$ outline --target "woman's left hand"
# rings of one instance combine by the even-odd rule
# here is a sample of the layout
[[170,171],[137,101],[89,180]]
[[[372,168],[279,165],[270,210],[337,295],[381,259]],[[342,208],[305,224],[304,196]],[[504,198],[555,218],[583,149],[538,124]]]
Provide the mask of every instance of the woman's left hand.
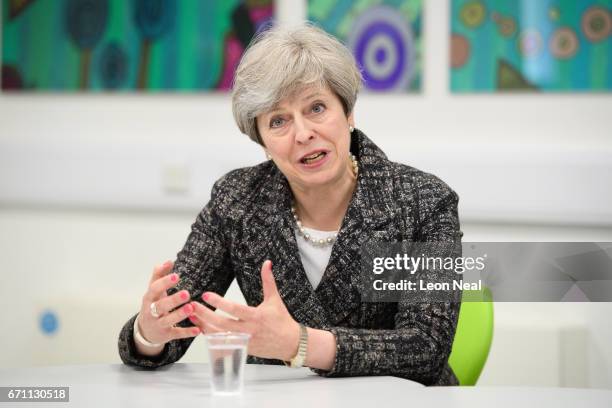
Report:
[[205,292],[201,297],[206,303],[235,317],[237,319],[221,316],[198,302],[191,303],[195,308],[190,320],[206,334],[209,333],[229,331],[247,333],[251,335],[248,347],[248,354],[259,357],[277,359],[287,361],[294,357],[297,352],[299,340],[299,325],[289,313],[278,291],[272,272],[272,262],[267,260],[262,264],[261,273],[264,300],[256,307],[242,305],[225,299],[221,296],[212,292]]

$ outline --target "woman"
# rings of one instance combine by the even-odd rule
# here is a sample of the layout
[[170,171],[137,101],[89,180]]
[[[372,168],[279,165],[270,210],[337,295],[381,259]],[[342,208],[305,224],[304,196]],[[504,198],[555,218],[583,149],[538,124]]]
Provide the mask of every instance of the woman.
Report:
[[[318,28],[308,25],[292,29],[273,29],[260,36],[244,54],[236,73],[232,97],[234,116],[240,130],[263,147],[269,160],[259,165],[230,172],[215,183],[210,201],[196,219],[190,234],[174,265],[171,261],[155,268],[139,314],[128,320],[119,337],[120,356],[126,364],[152,368],[175,362],[185,353],[195,336],[202,332],[237,331],[251,333],[248,362],[309,367],[324,376],[392,375],[415,380],[427,385],[457,385],[457,380],[447,362],[454,336],[459,302],[411,303],[363,303],[354,282],[359,269],[360,246],[370,239],[459,242],[461,238],[457,213],[458,196],[438,178],[407,166],[388,161],[384,153],[364,134],[355,128],[353,109],[362,78],[349,51],[341,43]],[[235,277],[248,305],[237,304],[222,298]],[[231,319],[211,312],[217,307],[238,319]]]

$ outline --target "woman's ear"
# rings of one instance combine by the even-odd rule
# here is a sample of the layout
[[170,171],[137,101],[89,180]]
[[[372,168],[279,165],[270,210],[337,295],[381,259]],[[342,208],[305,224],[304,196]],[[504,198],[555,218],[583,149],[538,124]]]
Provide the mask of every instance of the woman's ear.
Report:
[[349,126],[353,128],[355,127],[354,118],[354,114],[352,111],[348,116],[347,118]]

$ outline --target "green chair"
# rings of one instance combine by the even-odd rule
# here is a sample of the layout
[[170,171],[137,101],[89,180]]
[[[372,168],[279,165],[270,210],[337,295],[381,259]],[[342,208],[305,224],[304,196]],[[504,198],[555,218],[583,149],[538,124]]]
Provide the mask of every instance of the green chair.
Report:
[[[463,293],[456,332],[449,360],[449,364],[457,377],[461,386],[471,386],[475,385],[482,371],[488,356],[493,336],[494,316],[493,304],[489,290],[486,288],[482,291],[464,291]],[[485,299],[489,301],[471,301],[475,299]]]

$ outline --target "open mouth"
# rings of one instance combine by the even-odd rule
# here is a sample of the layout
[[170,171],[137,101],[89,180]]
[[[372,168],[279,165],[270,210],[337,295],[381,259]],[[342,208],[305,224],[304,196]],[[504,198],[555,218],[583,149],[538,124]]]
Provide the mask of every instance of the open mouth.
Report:
[[328,152],[320,151],[307,156],[306,156],[301,159],[300,160],[301,163],[306,164],[312,164],[320,161],[326,157],[327,153]]

